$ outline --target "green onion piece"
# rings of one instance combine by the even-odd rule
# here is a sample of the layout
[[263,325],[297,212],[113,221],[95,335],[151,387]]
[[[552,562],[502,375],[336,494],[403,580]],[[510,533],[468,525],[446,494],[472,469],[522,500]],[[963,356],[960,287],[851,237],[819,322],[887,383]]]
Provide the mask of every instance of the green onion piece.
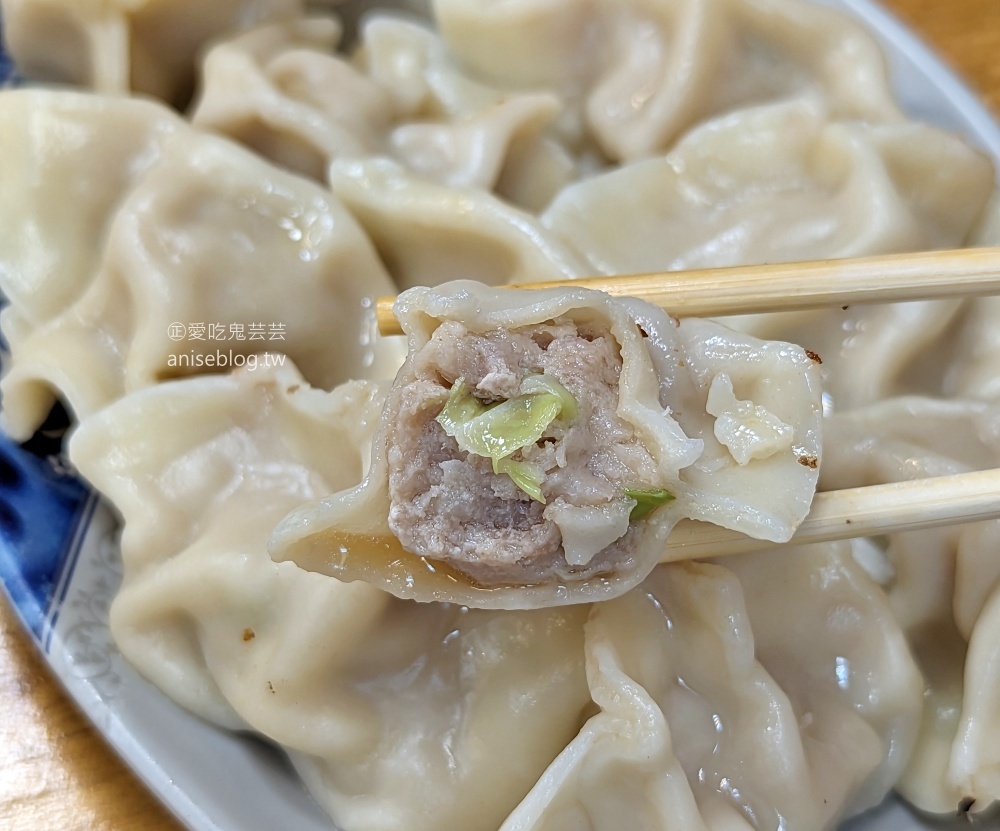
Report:
[[546,503],[541,487],[545,473],[536,466],[506,458],[495,464],[496,473],[505,473],[509,476],[516,486],[534,500],[542,504]]
[[461,450],[493,460],[494,473],[507,473],[519,488],[537,501],[542,502],[540,486],[544,474],[531,466],[508,459],[517,451],[535,444],[552,422],[561,416],[571,420],[578,411],[577,402],[565,388],[553,379],[538,375],[524,378],[521,394],[499,403],[487,405],[476,399],[463,378],[455,382],[444,407],[436,419],[448,435],[455,438]]
[[448,435],[454,437],[459,426],[482,414],[489,408],[484,404],[474,397],[471,390],[464,380],[460,377],[452,386],[449,396],[443,409],[436,419],[442,426]]
[[657,488],[624,488],[624,494],[637,502],[629,517],[630,521],[635,521],[643,518],[659,507],[675,499],[674,495],[665,489]]
[[529,375],[523,379],[520,388],[522,395],[544,393],[558,396],[562,405],[559,416],[566,421],[573,421],[578,415],[578,405],[576,400],[570,392],[551,376],[543,375]]
[[460,425],[455,437],[462,449],[493,460],[495,472],[497,462],[521,449],[535,444],[558,415],[561,409],[561,402],[558,396],[542,393],[526,396],[518,396],[495,405],[480,415]]

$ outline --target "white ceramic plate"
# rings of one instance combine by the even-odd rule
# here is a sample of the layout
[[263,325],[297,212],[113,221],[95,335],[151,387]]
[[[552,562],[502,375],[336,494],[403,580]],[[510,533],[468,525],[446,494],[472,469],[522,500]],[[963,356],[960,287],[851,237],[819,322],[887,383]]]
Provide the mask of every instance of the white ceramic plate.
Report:
[[[0,435],[0,577],[9,598],[66,689],[137,774],[192,831],[251,831],[255,829],[293,828],[303,831],[332,831],[332,823],[311,800],[282,753],[257,738],[224,732],[186,713],[136,674],[113,647],[107,625],[108,608],[121,576],[113,517],[99,501],[61,465],[56,442],[34,441],[23,449]],[[823,5],[843,9],[858,17],[880,40],[889,58],[898,100],[911,116],[960,132],[1000,164],[1000,130],[979,101],[941,61],[889,14],[868,0],[815,0]],[[942,824],[917,817],[893,799],[847,825],[846,831],[942,831]],[[394,3],[352,2],[340,8],[355,13],[378,5],[415,6],[398,0]],[[0,51],[0,86],[11,70]]]

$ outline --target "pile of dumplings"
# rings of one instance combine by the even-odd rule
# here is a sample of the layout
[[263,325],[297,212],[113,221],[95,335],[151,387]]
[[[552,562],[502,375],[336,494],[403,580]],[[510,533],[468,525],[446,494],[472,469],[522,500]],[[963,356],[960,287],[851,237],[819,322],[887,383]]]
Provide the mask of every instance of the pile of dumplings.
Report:
[[[25,77],[44,82],[0,92],[0,326],[11,351],[1,383],[4,432],[25,441],[59,401],[73,417],[68,459],[119,513],[124,580],[110,614],[116,646],[141,673],[188,710],[224,728],[255,731],[284,747],[310,792],[343,831],[546,831],[645,828],[667,831],[821,831],[880,803],[892,789],[922,812],[989,811],[1000,796],[1000,522],[662,565],[605,600],[501,609],[399,599],[368,580],[343,581],[268,554],[274,530],[291,511],[358,486],[376,463],[371,452],[392,380],[406,357],[406,341],[376,335],[372,298],[461,279],[492,286],[606,274],[840,257],[1000,242],[993,164],[959,137],[906,118],[891,98],[883,55],[851,19],[806,0],[473,0],[313,6],[303,0],[131,1],[0,0],[8,48]],[[751,354],[762,390],[773,365],[765,341],[787,341],[821,358],[802,418],[821,461],[818,472],[792,464],[802,517],[817,478],[821,491],[1000,466],[1000,299],[923,302],[734,318],[739,336],[700,320],[705,365]],[[220,338],[190,336],[216,324]],[[209,365],[221,347],[230,365]]]

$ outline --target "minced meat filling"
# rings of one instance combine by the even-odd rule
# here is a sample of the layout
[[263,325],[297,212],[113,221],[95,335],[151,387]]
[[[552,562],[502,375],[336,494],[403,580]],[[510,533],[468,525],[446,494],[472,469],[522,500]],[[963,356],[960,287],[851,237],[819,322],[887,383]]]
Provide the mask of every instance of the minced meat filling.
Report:
[[[408,551],[445,562],[483,584],[539,580],[571,571],[565,560],[560,529],[546,514],[549,505],[602,506],[623,498],[622,486],[655,481],[656,465],[629,425],[618,416],[618,381],[622,364],[618,344],[609,331],[580,331],[573,322],[563,320],[519,329],[472,333],[458,322],[444,322],[413,359],[414,379],[397,391],[397,419],[389,451],[390,527]],[[454,383],[461,378],[485,404],[517,396],[524,377],[542,373],[552,376],[576,399],[579,411],[572,423],[556,418],[536,445],[517,451],[512,459],[528,462],[546,472],[542,487],[546,505],[532,499],[505,474],[494,474],[491,460],[463,451],[436,420]],[[591,562],[588,571],[608,569],[614,556],[634,536],[628,533]]]

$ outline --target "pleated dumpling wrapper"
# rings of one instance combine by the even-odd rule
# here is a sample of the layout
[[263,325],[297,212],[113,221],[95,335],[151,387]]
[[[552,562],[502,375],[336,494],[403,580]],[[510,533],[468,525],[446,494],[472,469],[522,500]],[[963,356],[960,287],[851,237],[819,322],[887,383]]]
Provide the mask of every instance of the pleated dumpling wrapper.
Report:
[[700,519],[775,542],[787,541],[807,512],[815,489],[820,450],[821,394],[817,362],[796,345],[756,340],[705,320],[678,321],[644,303],[582,288],[512,290],[461,281],[432,288],[415,288],[401,294],[394,309],[408,337],[408,356],[389,393],[374,441],[369,472],[361,485],[292,511],[277,527],[270,542],[271,557],[345,580],[363,580],[405,599],[454,602],[481,608],[531,608],[608,599],[635,587],[660,560],[669,531],[683,517]]

